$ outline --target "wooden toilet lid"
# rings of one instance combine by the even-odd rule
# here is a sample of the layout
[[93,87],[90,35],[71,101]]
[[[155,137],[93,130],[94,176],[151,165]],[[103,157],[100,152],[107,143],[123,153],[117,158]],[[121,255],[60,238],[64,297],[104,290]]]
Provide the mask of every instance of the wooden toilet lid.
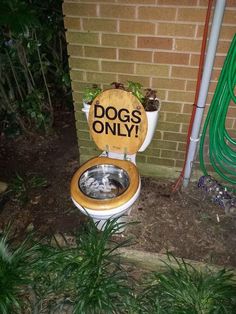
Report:
[[134,154],[138,151],[145,139],[147,131],[147,118],[146,113],[142,105],[136,97],[130,92],[118,89],[111,89],[103,92],[95,98],[90,108],[88,121],[89,123],[90,133],[94,141],[100,150],[113,152],[123,154]]
[[[73,199],[82,206],[89,209],[101,211],[102,210],[108,210],[116,208],[128,202],[135,194],[138,189],[140,179],[138,171],[136,166],[132,162],[123,160],[113,159],[106,157],[96,157],[91,159],[82,165],[75,173],[72,179],[71,184],[71,195]],[[109,164],[113,166],[116,166],[126,171],[129,177],[130,184],[124,192],[120,195],[114,198],[108,199],[96,199],[86,196],[81,190],[79,186],[79,181],[84,172],[93,167],[99,165],[103,165],[105,164]]]

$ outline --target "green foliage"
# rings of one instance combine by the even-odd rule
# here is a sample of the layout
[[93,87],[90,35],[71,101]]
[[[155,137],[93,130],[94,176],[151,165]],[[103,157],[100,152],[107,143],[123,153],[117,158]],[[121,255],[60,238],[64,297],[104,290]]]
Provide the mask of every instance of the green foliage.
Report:
[[88,314],[97,313],[120,313],[124,312],[132,298],[132,294],[131,289],[128,283],[128,278],[127,274],[122,267],[119,260],[118,249],[127,245],[129,241],[122,241],[118,243],[114,242],[111,243],[111,237],[121,230],[124,225],[123,223],[118,223],[116,218],[113,220],[109,220],[105,226],[103,232],[99,232],[93,222],[90,223],[87,230],[85,230],[78,240],[78,246],[81,260],[77,265],[72,263],[70,269],[76,278],[76,295],[74,309],[74,313],[84,313]]
[[199,271],[192,266],[183,261],[179,262],[175,259],[178,265],[177,269],[167,264],[167,273],[154,273],[154,280],[148,283],[148,287],[143,295],[141,299],[141,313],[155,313],[160,314],[164,313],[177,314],[211,314],[222,313],[233,314],[236,307],[236,285],[234,280],[233,282],[233,275],[230,271],[222,270],[215,272],[206,269],[206,271]]
[[44,253],[49,257],[41,260],[42,271],[40,280],[36,280],[41,283],[40,293],[36,287],[37,294],[42,296],[43,292],[45,293],[45,281],[49,287],[47,294],[53,291],[58,295],[62,293],[68,296],[73,306],[73,313],[87,314],[112,313],[124,313],[131,303],[133,297],[127,272],[122,268],[117,251],[119,248],[127,245],[129,241],[124,241],[117,243],[111,241],[111,237],[123,227],[123,223],[118,223],[116,219],[107,222],[103,232],[99,232],[93,222],[89,222],[83,231],[77,237],[77,246],[74,248],[54,249],[54,252],[48,248]]
[[46,131],[52,127],[54,118],[54,108],[53,103],[60,99],[60,103],[70,92],[70,82],[68,74],[68,66],[61,5],[61,1],[53,0],[47,1],[31,0],[2,0],[0,4],[0,100],[2,105],[0,109],[0,116],[3,122],[0,125],[0,129],[7,134],[14,135],[23,132],[29,135],[32,131],[39,130]]
[[160,105],[159,101],[157,98],[157,94],[156,90],[150,89],[152,88],[145,89],[145,95],[142,94],[142,86],[141,84],[136,82],[128,81],[128,91],[131,91],[133,95],[137,97],[144,107],[145,111],[157,111]]
[[102,91],[100,87],[99,87],[95,84],[90,88],[85,88],[83,95],[83,101],[86,103],[91,104],[92,102],[101,92]]
[[133,95],[137,97],[140,102],[143,103],[144,99],[144,97],[142,93],[142,85],[140,83],[131,81],[128,81],[128,91],[132,92]]
[[11,181],[9,188],[9,192],[13,194],[13,196],[19,203],[24,204],[29,201],[29,194],[32,189],[40,188],[48,186],[47,185],[47,180],[44,178],[40,176],[36,175],[31,175],[27,177],[23,177],[16,173],[16,177]]
[[[135,285],[127,270],[122,267],[118,250],[122,247],[129,245],[129,240],[117,242],[113,240],[125,225],[112,218],[104,227],[104,232],[99,232],[92,220],[88,223],[76,238],[76,246],[68,247],[52,246],[48,244],[34,244],[31,236],[27,236],[25,240],[19,243],[9,240],[9,229],[5,230],[4,234],[0,236],[0,313],[4,314],[15,313],[55,313],[66,304],[77,314],[105,314],[109,313],[142,314],[229,314],[235,313],[236,303],[236,286],[232,273],[223,269],[217,272],[209,271],[199,271],[185,262],[176,260],[178,268],[171,267],[171,262],[166,264],[166,273],[153,272],[152,279],[141,285],[141,281]],[[39,185],[36,179],[35,185]]]
[[9,234],[9,229],[8,227],[4,234],[0,236],[0,314],[19,313],[24,313],[23,308],[28,304],[27,297],[27,288],[25,288],[33,282],[31,276],[39,256],[38,252],[38,248],[39,248],[37,244],[32,244],[29,236],[22,242],[16,245],[9,245],[10,242],[8,238]]

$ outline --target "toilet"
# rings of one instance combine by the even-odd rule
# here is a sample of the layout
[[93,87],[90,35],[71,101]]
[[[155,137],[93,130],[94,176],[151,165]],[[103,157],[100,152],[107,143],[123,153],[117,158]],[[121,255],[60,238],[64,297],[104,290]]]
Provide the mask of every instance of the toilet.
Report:
[[141,147],[142,152],[150,143],[153,137],[158,117],[158,112],[155,119],[149,119],[142,105],[139,101],[132,93],[118,89],[111,89],[103,92],[95,98],[89,109],[83,109],[87,117],[90,134],[98,148],[102,151],[101,155],[93,158],[84,163],[74,174],[71,183],[71,198],[76,207],[83,213],[90,216],[94,221],[98,229],[103,230],[108,218],[119,218],[119,221],[126,221],[126,217],[129,215],[133,205],[138,198],[140,193],[141,183],[140,176],[136,164],[136,154]]

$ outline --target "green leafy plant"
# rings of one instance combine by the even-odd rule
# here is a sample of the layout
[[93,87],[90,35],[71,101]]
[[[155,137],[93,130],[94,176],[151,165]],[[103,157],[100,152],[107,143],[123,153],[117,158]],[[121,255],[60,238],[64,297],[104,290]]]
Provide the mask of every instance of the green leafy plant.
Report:
[[61,2],[56,0],[28,1],[30,0],[2,0],[0,4],[0,100],[2,105],[0,109],[0,115],[3,121],[0,125],[1,131],[7,134],[15,135],[21,132],[30,135],[36,130],[46,132],[51,129],[54,119],[54,103],[56,98],[62,102],[63,96],[70,94],[70,81],[68,78],[68,67]]
[[0,311],[2,314],[17,313],[24,313],[24,308],[29,308],[29,303],[27,298],[28,292],[28,287],[32,282],[32,274],[34,273],[34,269],[39,257],[37,244],[32,244],[30,236],[29,236],[22,242],[16,245],[12,244],[10,246],[9,235],[10,230],[8,226],[0,238]]
[[154,273],[154,279],[148,283],[148,286],[141,298],[140,313],[147,313],[200,314],[204,313],[209,314],[222,313],[233,314],[236,307],[236,285],[231,272],[223,269],[219,271],[214,272],[208,269],[205,271],[199,271],[184,261],[180,262],[175,259],[179,267],[175,268],[167,264],[167,269],[166,273]]
[[[92,220],[88,222],[76,237],[76,246],[70,247],[53,246],[44,242],[35,244],[32,240],[32,235],[28,235],[25,240],[19,242],[9,238],[10,231],[8,227],[0,237],[0,312],[4,314],[15,313],[54,313],[68,305],[71,313],[90,314],[124,313],[129,314],[230,314],[235,313],[236,299],[236,285],[231,272],[226,270],[212,271],[208,269],[200,271],[188,264],[184,260],[180,261],[169,255],[170,263],[166,263],[166,269],[164,273],[154,272],[151,279],[147,280],[142,286],[139,280],[136,285],[126,269],[124,269],[120,261],[119,248],[130,245],[130,240],[113,240],[124,227],[124,223],[119,223],[117,219],[111,219],[104,225],[103,232],[99,232]],[[172,259],[177,263],[177,267],[171,266]]]
[[142,90],[142,85],[139,83],[131,81],[128,81],[128,86],[127,90],[132,92],[133,95],[137,97],[144,107],[145,111],[157,111],[160,105],[159,101],[157,97],[157,91],[149,88],[147,89],[145,89],[145,95],[143,95]]
[[145,90],[146,92],[144,99],[142,103],[145,109],[145,111],[155,111],[159,109],[160,105],[159,99],[157,97],[157,91],[149,88]]
[[73,313],[88,314],[111,313],[128,313],[134,300],[131,284],[128,274],[121,265],[118,252],[119,248],[128,245],[129,240],[116,242],[111,238],[124,227],[124,223],[118,223],[117,219],[109,220],[101,233],[93,222],[89,221],[84,228],[76,238],[77,243],[76,247],[57,248],[45,247],[43,256],[39,262],[42,271],[38,273],[38,277],[35,281],[34,290],[41,303],[45,303],[44,299],[54,295],[54,305],[61,303],[55,299],[60,299],[62,305],[69,301],[70,305],[73,309]]
[[119,260],[118,249],[127,245],[129,241],[123,241],[116,243],[110,239],[125,226],[123,223],[119,223],[116,218],[108,221],[105,226],[103,232],[99,232],[93,222],[90,223],[88,229],[81,236],[78,240],[78,247],[81,259],[79,263],[79,267],[74,267],[71,263],[71,269],[77,277],[76,284],[76,295],[74,307],[75,313],[123,313],[128,306],[132,298],[132,292],[128,281],[128,277]]
[[27,177],[23,177],[16,173],[16,177],[11,181],[9,188],[9,192],[11,192],[16,200],[22,204],[25,204],[29,199],[29,194],[32,189],[40,188],[48,186],[47,185],[47,180],[44,178],[40,176],[36,175],[32,175]]
[[93,84],[93,85],[90,89],[89,87],[85,88],[84,92],[82,97],[84,102],[88,104],[91,104],[92,102],[101,92],[102,91],[100,87],[97,86],[99,85]]
[[[155,111],[159,109],[160,105],[159,99],[157,97],[157,91],[149,88],[145,89],[145,93],[144,95],[142,90],[143,86],[139,83],[138,82],[128,81],[128,85],[125,89],[124,84],[119,82],[115,82],[111,83],[112,87],[112,88],[117,89],[125,90],[132,93],[142,104],[146,112],[147,111]],[[83,98],[87,103],[91,104],[93,99],[102,91],[99,87],[98,94],[96,91],[97,85],[93,85],[95,86],[92,88],[87,88],[85,91]]]
[[131,81],[128,81],[128,86],[127,90],[131,92],[132,92],[133,95],[137,97],[140,102],[143,103],[144,99],[144,97],[142,93],[142,85],[140,83]]

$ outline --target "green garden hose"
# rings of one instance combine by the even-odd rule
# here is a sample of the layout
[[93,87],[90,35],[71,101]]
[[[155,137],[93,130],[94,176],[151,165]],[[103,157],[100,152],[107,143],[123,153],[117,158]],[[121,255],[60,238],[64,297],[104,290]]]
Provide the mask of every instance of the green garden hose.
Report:
[[209,160],[215,172],[230,185],[236,185],[236,130],[232,130],[228,131],[226,128],[226,121],[229,105],[236,106],[235,86],[236,84],[236,36],[235,34],[231,44],[222,69],[214,95],[203,127],[200,143],[199,154],[200,162],[200,166],[205,176],[208,175],[207,167],[204,160],[204,145],[206,138],[207,130],[209,134]]

